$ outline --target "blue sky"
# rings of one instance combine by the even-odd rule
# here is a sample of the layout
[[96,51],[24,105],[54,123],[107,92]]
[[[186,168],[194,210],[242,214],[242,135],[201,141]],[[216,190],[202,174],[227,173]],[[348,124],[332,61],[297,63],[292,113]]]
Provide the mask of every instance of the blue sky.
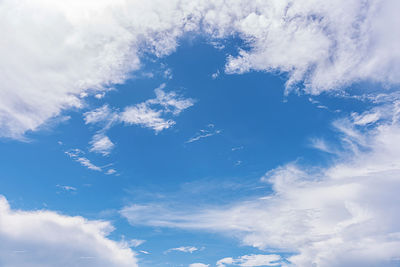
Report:
[[[104,1],[70,4],[52,3],[41,1],[14,6],[12,1],[1,2],[0,11],[8,10],[10,15],[0,20],[4,28],[17,27],[17,32],[5,32],[5,44],[0,52],[4,57],[0,106],[0,189],[0,242],[0,265],[5,266],[100,266],[312,266],[383,266],[398,266],[399,224],[396,189],[400,189],[398,102],[399,53],[388,48],[400,43],[392,24],[396,19],[390,10],[399,4],[370,1],[354,1],[333,1],[332,6],[285,3],[280,5],[277,1],[238,2],[232,7],[222,1],[214,4],[204,1],[183,1],[180,6],[152,1],[146,4]],[[33,10],[39,10],[42,18],[31,16]],[[279,20],[288,16],[294,20]]]

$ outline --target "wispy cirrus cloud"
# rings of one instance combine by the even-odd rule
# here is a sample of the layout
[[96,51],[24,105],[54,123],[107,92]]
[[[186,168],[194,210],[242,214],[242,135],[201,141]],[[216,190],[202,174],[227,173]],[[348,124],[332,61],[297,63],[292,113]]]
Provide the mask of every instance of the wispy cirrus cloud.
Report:
[[79,163],[83,166],[89,168],[87,169],[98,171],[102,171],[102,168],[94,164],[87,158],[83,156],[81,156],[85,153],[81,150],[79,149],[72,149],[67,151],[64,153],[74,160]]
[[202,129],[192,137],[188,139],[185,143],[191,143],[196,142],[202,139],[210,137],[216,135],[220,134],[223,131],[221,130],[215,129],[214,130],[215,126],[214,124],[209,124],[206,129]]

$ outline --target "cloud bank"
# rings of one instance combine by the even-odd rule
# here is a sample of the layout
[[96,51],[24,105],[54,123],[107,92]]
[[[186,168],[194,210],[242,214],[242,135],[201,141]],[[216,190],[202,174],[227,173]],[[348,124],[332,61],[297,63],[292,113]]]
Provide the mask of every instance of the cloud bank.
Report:
[[23,211],[11,209],[6,199],[0,195],[0,265],[17,267],[22,266],[103,266],[130,267],[137,266],[137,261],[134,252],[128,248],[126,244],[113,241],[107,238],[108,234],[113,231],[113,227],[108,222],[88,220],[82,217],[74,216],[74,217],[62,215],[51,211]]
[[287,89],[295,88],[298,83],[307,93],[318,94],[327,90],[338,89],[360,81],[372,81],[388,85],[398,84],[400,75],[400,40],[399,17],[396,12],[400,4],[395,0],[336,0],[327,2],[303,0],[259,0],[255,1],[243,0],[231,2],[222,0],[125,1],[121,0],[82,1],[74,0],[61,2],[46,0],[30,1],[26,0],[20,1],[5,0],[0,3],[0,28],[3,34],[0,50],[1,59],[0,68],[0,136],[21,139],[27,131],[37,130],[51,118],[60,115],[63,110],[82,107],[84,103],[81,97],[90,93],[100,97],[113,84],[124,83],[131,72],[141,69],[140,57],[144,53],[151,53],[158,57],[172,53],[178,47],[180,38],[187,33],[201,35],[217,43],[227,38],[240,37],[246,44],[238,50],[238,55],[227,56],[226,73],[241,73],[252,70],[287,73]]

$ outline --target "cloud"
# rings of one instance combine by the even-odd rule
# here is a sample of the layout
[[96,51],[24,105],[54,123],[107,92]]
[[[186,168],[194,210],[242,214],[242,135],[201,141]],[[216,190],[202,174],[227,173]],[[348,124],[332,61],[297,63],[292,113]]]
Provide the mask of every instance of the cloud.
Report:
[[133,239],[131,239],[128,243],[130,247],[137,247],[141,245],[146,242],[145,240]]
[[176,1],[166,3],[162,1],[136,2],[115,1],[111,0],[85,2],[74,0],[61,3],[47,0],[14,2],[10,0],[1,1],[0,27],[5,37],[0,50],[2,71],[0,75],[2,82],[1,88],[0,121],[1,136],[19,138],[27,131],[35,131],[51,118],[60,114],[63,110],[83,107],[82,96],[93,93],[99,96],[112,85],[122,83],[128,78],[131,71],[138,70],[140,66],[139,54],[146,50],[158,56],[163,56],[175,50],[177,43],[176,38],[197,25],[190,21],[189,16],[194,17],[187,2],[181,10]]
[[147,51],[159,57],[172,53],[176,48],[181,37],[188,33],[205,35],[215,43],[236,35],[244,40],[245,46],[239,49],[238,55],[229,55],[225,69],[227,73],[241,73],[252,70],[288,73],[287,87],[291,88],[300,82],[308,93],[317,94],[327,90],[338,89],[359,81],[371,81],[389,85],[398,84],[400,80],[400,53],[397,48],[400,44],[399,17],[396,12],[400,4],[395,0],[338,0],[326,2],[314,1],[256,1],[242,0],[231,3],[207,0],[135,1],[108,0],[83,2],[76,0],[58,2],[45,0],[16,2],[11,0],[5,0],[0,3],[0,28],[5,38],[0,49],[1,61],[0,133],[2,137],[22,138],[25,132],[37,130],[52,117],[59,116],[64,110],[83,107],[83,97],[92,94],[99,96],[114,84],[124,83],[131,72],[140,69],[140,55]]
[[118,266],[120,267],[137,266],[137,260],[134,252],[120,243],[107,238],[108,234],[114,229],[109,222],[101,221],[88,220],[82,217],[61,215],[55,212],[42,210],[40,211],[24,211],[11,209],[6,199],[0,195],[0,266],[7,266],[97,266]]
[[380,119],[381,117],[380,113],[378,112],[366,112],[363,114],[352,113],[353,120],[354,124],[359,125],[367,125],[373,123],[374,123]]
[[86,167],[91,170],[100,171],[102,171],[102,167],[97,166],[90,161],[90,160],[85,157],[84,157],[81,155],[85,153],[79,149],[72,149],[64,153],[77,162],[79,162],[82,166]]
[[115,145],[114,144],[108,137],[103,134],[99,133],[94,135],[91,142],[90,141],[91,146],[90,151],[93,152],[100,153],[106,156],[107,155],[109,155],[111,150],[113,149]]
[[165,118],[170,114],[173,116],[177,116],[184,110],[190,107],[194,104],[194,100],[189,98],[183,98],[174,91],[166,92],[162,89],[167,85],[163,84],[154,90],[156,97],[135,105],[128,106],[121,112],[106,105],[87,112],[82,115],[86,124],[91,124],[100,126],[101,128],[92,138],[90,151],[103,154],[107,156],[114,147],[113,143],[105,134],[112,126],[118,123],[124,123],[130,125],[138,125],[144,127],[153,129],[157,133],[173,126],[176,122],[170,118]]
[[172,120],[166,120],[162,118],[161,119],[162,111],[159,110],[157,111],[149,107],[144,103],[129,107],[124,110],[121,115],[121,120],[128,124],[133,124],[140,125],[144,127],[150,128],[157,132],[167,129],[174,125],[176,123]]
[[206,138],[219,134],[223,131],[219,130],[215,130],[212,128],[216,127],[212,124],[209,124],[206,129],[202,129],[191,138],[186,141],[185,143],[192,143],[200,140]]
[[128,124],[133,124],[140,125],[147,128],[150,128],[157,132],[167,129],[174,125],[175,121],[171,119],[166,119],[162,117],[169,113],[176,116],[184,110],[190,107],[194,104],[194,100],[188,98],[186,99],[181,97],[175,92],[164,92],[165,84],[162,84],[160,87],[155,89],[156,98],[151,99],[133,106],[126,107],[120,115],[120,120]]
[[168,250],[164,252],[167,253],[174,251],[177,251],[187,253],[193,253],[195,251],[199,250],[198,248],[191,246],[180,246],[182,247],[172,248],[168,249]]
[[[104,157],[110,154],[115,145],[106,134],[109,129],[116,124],[120,123],[124,123],[128,125],[138,125],[144,127],[153,129],[157,133],[173,126],[176,122],[172,119],[166,117],[171,115],[176,116],[186,109],[190,107],[194,104],[194,100],[189,98],[184,98],[173,91],[167,92],[163,90],[167,86],[164,84],[154,90],[156,97],[138,104],[126,107],[122,112],[115,108],[110,108],[107,104],[90,111],[84,113],[83,118],[86,124],[96,125],[100,127],[91,139],[89,152],[101,153]],[[106,172],[106,174],[112,174],[116,171],[111,169]],[[85,166],[89,166],[86,160]],[[93,165],[89,168],[93,169]]]
[[331,153],[332,154],[337,153],[334,149],[330,147],[330,146],[324,139],[318,138],[312,138],[310,141],[310,146],[314,148],[327,153]]
[[253,254],[251,255],[245,255],[238,258],[234,259],[230,257],[224,258],[220,260],[216,263],[217,267],[224,267],[227,265],[250,266],[252,267],[259,266],[281,266],[282,262],[281,261],[281,256],[274,254],[265,255],[259,254]]
[[[339,0],[321,3],[320,1],[282,1],[252,2],[248,7],[244,7],[245,1],[235,2],[234,6],[230,6],[233,11],[231,17],[221,22],[215,19],[229,15],[224,6],[220,8],[220,12],[210,24],[214,25],[215,29],[226,28],[239,33],[243,39],[248,41],[250,49],[241,49],[238,56],[229,56],[226,68],[227,73],[242,73],[250,70],[273,71],[288,73],[287,87],[290,88],[298,83],[303,83],[307,92],[314,94],[318,94],[323,91],[340,88],[362,80],[376,81],[385,84],[399,84],[398,74],[400,70],[400,52],[393,53],[389,52],[400,43],[398,29],[393,26],[398,24],[400,19],[394,15],[393,9],[398,8],[400,4],[396,1],[365,1],[353,0],[349,1]],[[232,26],[228,27],[229,22]]]
[[117,171],[114,169],[108,169],[105,174],[110,175],[115,174]]
[[107,105],[103,105],[103,106],[90,111],[84,113],[83,116],[86,125],[87,124],[103,124],[105,128],[109,128],[114,121],[118,120],[118,116],[117,112],[113,110]]
[[399,249],[400,243],[400,218],[397,204],[400,200],[399,194],[400,186],[400,126],[397,121],[398,105],[395,103],[382,109],[392,112],[384,116],[391,118],[374,124],[363,126],[345,118],[335,122],[344,150],[337,154],[337,158],[332,165],[327,167],[313,166],[302,166],[297,163],[291,163],[268,172],[260,181],[271,185],[273,192],[263,197],[259,196],[236,202],[219,206],[214,204],[203,208],[173,209],[161,204],[130,205],[121,210],[121,214],[127,218],[132,225],[142,225],[191,229],[218,232],[240,239],[243,244],[256,247],[262,250],[285,252],[292,253],[284,259],[297,266],[398,266],[400,257]]
[[165,82],[164,84],[163,84],[159,87],[155,89],[156,98],[146,101],[147,104],[155,105],[159,105],[163,107],[163,112],[168,113],[172,113],[173,115],[177,115],[179,114],[184,110],[194,105],[194,100],[190,98],[186,99],[180,96],[175,92],[174,91],[168,92],[166,92],[163,90],[166,86]]
[[73,187],[74,186],[62,185],[56,185],[57,187],[62,189],[66,191],[77,191],[77,188]]
[[209,265],[210,264],[197,263],[193,263],[188,266],[190,267],[208,267]]

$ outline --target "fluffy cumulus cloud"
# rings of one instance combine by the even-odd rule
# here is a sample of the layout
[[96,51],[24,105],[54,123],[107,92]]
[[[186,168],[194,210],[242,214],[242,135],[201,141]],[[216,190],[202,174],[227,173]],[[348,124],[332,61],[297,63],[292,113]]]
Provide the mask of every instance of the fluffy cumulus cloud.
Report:
[[167,129],[175,124],[175,120],[165,117],[171,114],[174,116],[178,115],[184,110],[194,105],[194,100],[189,98],[184,98],[180,96],[174,91],[166,92],[163,89],[167,86],[163,83],[160,87],[155,89],[156,97],[135,105],[125,107],[123,111],[111,108],[107,105],[100,107],[88,112],[84,113],[84,119],[86,124],[96,124],[101,126],[102,128],[99,132],[98,137],[94,136],[94,140],[91,142],[95,143],[95,139],[104,139],[104,132],[110,128],[114,123],[124,123],[130,125],[138,125],[143,127],[150,128],[157,132]]
[[169,128],[176,124],[173,118],[189,107],[193,106],[195,100],[188,98],[183,98],[174,91],[166,92],[162,89],[167,85],[163,84],[154,90],[156,97],[140,103],[126,107],[121,111],[114,108],[110,108],[107,104],[93,110],[84,113],[83,117],[85,124],[96,125],[100,127],[90,142],[90,151],[102,154],[102,155],[107,156],[111,151],[115,145],[105,133],[114,125],[118,123],[123,123],[127,125],[136,125],[154,130],[156,133]]
[[[240,49],[238,54],[227,57],[226,72],[231,73],[240,73],[251,70],[283,72],[288,74],[288,88],[303,81],[307,92],[318,94],[322,91],[341,87],[362,80],[370,80],[387,84],[398,84],[400,75],[400,53],[397,48],[400,44],[399,21],[396,11],[400,4],[395,0],[342,0],[326,1],[258,0],[254,1],[244,0],[230,2],[222,0],[175,0],[127,1],[119,0],[81,1],[77,0],[65,1],[19,1],[5,0],[0,2],[0,28],[3,34],[0,50],[1,59],[0,114],[0,136],[22,138],[25,131],[36,130],[51,118],[60,114],[64,110],[83,106],[81,96],[93,93],[97,98],[113,84],[124,83],[130,72],[140,69],[140,56],[144,51],[152,53],[159,57],[171,53],[176,49],[180,37],[189,32],[203,35],[215,40],[238,36],[244,40],[246,45]],[[168,122],[159,123],[153,127],[169,128]],[[137,115],[142,112],[144,107],[137,107],[131,112]],[[150,119],[158,118],[156,113]]]
[[[376,109],[373,114],[380,112],[382,115],[378,120],[368,112],[351,116],[335,122],[343,149],[338,149],[336,162],[329,167],[309,167],[291,163],[268,172],[260,181],[271,184],[273,193],[260,197],[219,207],[213,206],[202,209],[177,210],[154,204],[128,206],[120,212],[133,224],[138,224],[204,230],[220,232],[240,239],[243,244],[265,249],[290,252],[294,254],[284,259],[297,266],[398,266],[400,262],[400,218],[398,210],[400,183],[400,145],[399,104],[395,104]],[[372,125],[360,125],[360,121],[377,121]]]
[[342,87],[361,80],[369,80],[385,83],[399,83],[400,54],[396,48],[400,41],[398,28],[393,26],[399,24],[400,20],[393,10],[400,7],[399,1],[380,1],[338,0],[326,2],[316,1],[288,1],[252,1],[249,12],[243,11],[240,15],[236,13],[232,22],[233,30],[239,32],[243,38],[249,42],[250,49],[240,51],[238,56],[229,58],[226,68],[228,72],[240,73],[251,70],[274,71],[289,73],[288,88],[302,81],[308,92],[317,94],[325,90]]
[[254,254],[250,255],[245,255],[235,259],[230,257],[224,258],[220,260],[216,263],[217,267],[224,267],[228,265],[247,266],[255,267],[256,266],[281,266],[282,262],[281,261],[281,256],[274,254],[267,255],[257,254]]
[[80,217],[74,217],[62,215],[49,211],[23,211],[11,209],[6,199],[0,195],[0,265],[17,267],[22,266],[111,266],[129,267],[137,266],[137,261],[134,252],[127,247],[126,244],[113,241],[106,237],[114,229],[108,222],[100,221],[93,221]]

